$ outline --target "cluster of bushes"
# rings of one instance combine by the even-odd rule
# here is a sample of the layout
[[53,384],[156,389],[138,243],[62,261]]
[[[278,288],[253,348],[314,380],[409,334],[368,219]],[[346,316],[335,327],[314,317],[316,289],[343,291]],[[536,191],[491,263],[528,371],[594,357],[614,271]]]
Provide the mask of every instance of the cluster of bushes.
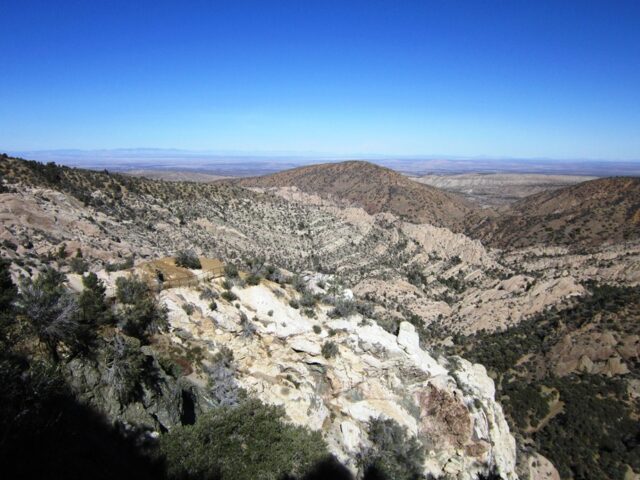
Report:
[[265,405],[256,400],[248,400],[234,407],[222,407],[201,415],[194,425],[178,427],[161,437],[160,449],[167,462],[169,478],[215,478],[241,480],[272,479],[299,477],[311,470],[314,465],[328,456],[327,448],[320,434],[284,422],[284,411],[277,407]]
[[[497,390],[512,428],[520,436],[533,438],[539,451],[551,460],[564,478],[584,479],[589,478],[624,478],[627,464],[636,471],[640,470],[640,424],[635,420],[640,412],[640,407],[628,397],[625,378],[586,374],[573,374],[557,379],[551,370],[540,370],[541,362],[519,362],[525,355],[542,356],[573,331],[587,328],[597,331],[610,331],[622,336],[640,334],[640,287],[626,287],[586,283],[588,295],[572,301],[567,307],[550,309],[504,331],[494,332],[481,331],[472,336],[454,338],[457,345],[448,351],[485,365],[496,379]],[[562,411],[533,433],[529,433],[529,427],[539,427],[539,421],[549,414],[549,395],[543,392],[543,386],[558,392],[564,405]],[[637,362],[627,362],[633,376],[640,375]]]
[[46,267],[35,277],[26,277],[22,279],[20,289],[12,303],[16,315],[21,319],[20,330],[22,335],[37,339],[51,360],[58,363],[61,352],[72,354],[85,353],[92,349],[98,329],[106,325],[119,325],[125,334],[145,342],[149,335],[166,328],[167,318],[165,309],[161,307],[144,282],[136,278],[126,278],[122,277],[117,280],[117,298],[121,305],[114,311],[105,298],[106,289],[102,281],[93,273],[85,274],[82,279],[84,288],[80,294],[75,294],[68,290],[64,283],[66,279],[66,275],[51,267]]
[[334,357],[340,352],[336,343],[332,341],[328,341],[323,344],[323,345],[321,349],[321,352],[324,358],[329,359]]
[[447,277],[439,276],[437,279],[441,284],[452,290],[456,293],[461,293],[467,288],[463,280],[463,273],[460,271],[457,276],[451,276]]
[[417,287],[422,287],[428,284],[427,279],[422,270],[418,265],[414,265],[407,271],[407,278],[410,283]]
[[69,266],[73,272],[79,274],[83,274],[87,272],[89,268],[89,263],[84,259],[83,254],[80,248],[78,248],[75,256],[69,260]]
[[328,313],[329,318],[345,318],[357,313],[356,304],[353,300],[345,299],[338,299],[335,303],[333,308]]
[[166,329],[168,325],[167,309],[159,303],[145,282],[135,276],[129,278],[120,276],[116,281],[116,297],[121,304],[119,311],[119,325],[126,334],[144,341],[148,336]]
[[230,290],[225,290],[221,293],[220,297],[229,302],[232,302],[238,299],[237,295]]
[[423,478],[423,466],[425,459],[424,449],[417,439],[409,435],[405,429],[392,419],[374,418],[369,423],[368,436],[372,446],[361,454],[359,462],[366,476],[374,478],[402,480],[415,480]]
[[92,342],[100,317],[91,316],[93,310],[106,310],[104,303],[104,296],[100,297],[99,284],[90,280],[86,280],[90,286],[95,287],[96,291],[88,291],[78,298],[67,290],[63,283],[65,279],[65,275],[50,267],[46,267],[35,279],[28,277],[22,279],[19,293],[14,302],[17,314],[26,320],[22,325],[25,334],[37,338],[50,358],[57,362],[59,358],[60,348],[64,347],[73,353],[88,349]]
[[282,284],[286,283],[287,278],[279,269],[272,265],[267,265],[264,269],[264,278],[271,281],[282,285]]
[[226,263],[224,267],[224,271],[225,277],[233,279],[233,278],[237,278],[239,275],[238,269],[237,268],[234,264],[230,263]]
[[109,263],[105,266],[106,272],[112,272],[130,269],[134,267],[134,257],[129,255],[123,262],[117,263]]
[[334,305],[334,308],[327,314],[332,318],[345,318],[358,313],[364,317],[375,318],[374,309],[374,304],[368,301],[347,299],[345,298],[340,298],[334,301],[330,298],[325,297],[325,301]]
[[550,459],[558,469],[562,478],[595,479],[626,478],[628,464],[635,472],[640,471],[640,425],[637,420],[637,413],[627,400],[626,384],[619,379],[596,375],[572,375],[559,379],[547,379],[546,383],[560,392],[560,398],[565,404],[562,412],[534,436],[536,444],[542,453]]
[[550,412],[549,404],[550,398],[548,394],[543,393],[540,385],[523,381],[516,377],[505,375],[501,384],[501,390],[503,398],[509,398],[505,405],[505,409],[507,413],[513,421],[519,427],[520,431],[524,431],[530,426],[535,428]]
[[[155,479],[162,478],[163,470],[161,462],[153,460],[143,452],[132,438],[110,424],[99,414],[83,403],[78,402],[66,384],[60,366],[63,352],[90,357],[96,350],[95,331],[102,325],[114,322],[109,307],[104,298],[104,285],[92,274],[84,277],[85,290],[75,297],[63,285],[64,275],[49,267],[33,279],[23,279],[20,290],[12,283],[8,262],[0,259],[0,404],[0,429],[3,433],[0,443],[0,462],[5,472],[13,472],[18,478],[99,478],[105,470],[111,475],[123,478]],[[129,354],[116,366],[116,359],[108,361],[116,376],[118,368],[134,369],[136,364]],[[25,355],[25,346],[37,343],[45,347],[43,352],[34,351],[29,357]],[[130,376],[123,382],[130,386]],[[128,392],[124,388],[121,393],[126,396]]]
[[182,250],[177,253],[175,258],[175,262],[177,266],[190,269],[202,269],[201,261],[194,251],[190,250]]
[[257,285],[263,277],[268,270],[265,261],[265,257],[255,257],[245,261],[248,273],[246,279],[246,283],[250,285]]

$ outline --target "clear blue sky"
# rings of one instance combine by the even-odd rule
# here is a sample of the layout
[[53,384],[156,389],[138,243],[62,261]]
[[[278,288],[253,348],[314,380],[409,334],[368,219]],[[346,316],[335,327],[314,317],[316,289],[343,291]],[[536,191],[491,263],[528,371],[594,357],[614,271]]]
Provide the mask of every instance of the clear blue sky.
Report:
[[132,147],[180,148],[215,151],[316,152],[352,155],[378,154],[625,159],[640,160],[640,1],[542,1],[538,0],[468,1],[240,1],[57,1],[1,0],[0,5],[0,150],[127,148]]

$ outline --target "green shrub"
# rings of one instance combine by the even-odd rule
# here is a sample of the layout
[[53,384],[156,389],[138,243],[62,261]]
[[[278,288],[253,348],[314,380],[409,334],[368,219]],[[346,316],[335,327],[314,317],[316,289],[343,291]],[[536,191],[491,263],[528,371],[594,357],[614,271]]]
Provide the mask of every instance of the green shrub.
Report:
[[95,273],[92,272],[85,275],[82,279],[84,288],[78,297],[79,313],[84,323],[88,325],[101,325],[109,323],[113,320],[110,308],[106,300],[106,288],[103,282],[99,279]]
[[301,276],[296,274],[292,277],[290,282],[293,288],[297,291],[301,293],[305,292],[306,290],[306,284]]
[[256,333],[257,329],[255,325],[248,317],[244,312],[240,312],[240,325],[242,329],[242,336],[245,338],[251,338]]
[[141,298],[132,305],[126,305],[120,312],[120,326],[127,335],[143,340],[149,335],[164,330],[168,327],[168,320],[166,307],[160,305],[154,297],[148,295]]
[[286,283],[287,280],[284,274],[273,266],[270,265],[265,267],[264,272],[265,278],[276,283],[281,284]]
[[166,329],[168,325],[167,309],[157,301],[149,289],[146,283],[135,276],[129,278],[119,277],[116,281],[116,298],[124,305],[119,312],[120,317],[119,322],[124,332],[128,335],[143,340],[149,335]]
[[58,346],[62,343],[73,348],[81,347],[85,340],[86,327],[79,321],[77,314],[78,308],[76,300],[66,289],[63,284],[66,276],[49,266],[34,279],[28,278],[23,279],[16,302],[17,312],[27,320],[27,330],[36,336],[45,347],[54,362],[59,361]]
[[336,303],[334,307],[328,314],[330,318],[345,318],[355,314],[357,310],[355,302],[351,300],[343,299],[339,299]]
[[130,269],[134,267],[134,260],[133,256],[129,256],[124,262],[118,263],[109,263],[105,266],[106,272],[112,272]]
[[323,344],[323,345],[321,349],[321,354],[322,352],[323,357],[327,359],[335,357],[338,353],[339,352],[338,347],[336,343],[332,341],[328,341]]
[[314,325],[313,328],[314,333],[319,334],[322,332],[322,328],[318,325]]
[[225,265],[224,270],[225,276],[230,278],[234,278],[238,277],[238,270],[236,266],[230,263]]
[[202,267],[200,260],[196,254],[191,250],[182,250],[177,253],[175,261],[176,265],[184,268],[195,269],[201,269]]
[[166,460],[169,479],[198,478],[222,478],[232,480],[276,480],[290,476],[301,476],[316,463],[327,456],[327,447],[319,433],[285,423],[283,419],[284,413],[281,408],[265,405],[256,400],[248,400],[235,407],[222,407],[201,415],[193,426],[178,426],[160,438],[160,449]]
[[116,297],[119,302],[125,304],[134,304],[141,298],[149,296],[150,293],[148,285],[137,276],[130,277],[120,277],[116,279]]
[[410,283],[417,287],[420,287],[428,283],[427,278],[422,271],[418,265],[414,265],[407,271],[407,278]]
[[190,316],[194,313],[195,309],[194,305],[190,303],[186,303],[182,305],[182,308],[188,316]]
[[234,301],[238,298],[236,294],[235,294],[230,290],[224,290],[226,291],[222,292],[221,297],[225,300],[229,302],[233,302]]
[[18,246],[17,244],[7,239],[5,239],[2,241],[2,245],[6,248],[15,251],[17,250]]
[[121,335],[117,335],[109,342],[106,355],[107,357],[107,368],[105,378],[112,392],[119,402],[125,404],[133,400],[137,393],[139,387],[139,383],[143,375],[144,363],[144,356],[140,349],[140,341],[134,338]]
[[399,323],[398,319],[388,316],[384,316],[376,319],[376,323],[386,331],[394,335],[397,335],[399,328]]
[[312,293],[308,292],[304,292],[299,301],[300,305],[307,308],[311,308],[315,306],[317,301],[315,297]]
[[72,258],[69,262],[70,267],[73,272],[79,274],[83,274],[87,271],[89,267],[88,262],[81,257],[75,257]]
[[8,314],[13,307],[13,303],[16,297],[18,291],[11,277],[10,262],[4,259],[0,258],[0,317],[4,314]]
[[416,438],[408,435],[405,428],[401,427],[398,423],[391,419],[376,418],[369,421],[368,437],[372,444],[371,448],[361,454],[360,461],[362,467],[365,472],[365,476],[370,475],[376,478],[382,478],[390,480],[414,480],[423,478],[425,456],[423,447]]
[[202,300],[214,300],[218,298],[219,297],[218,293],[210,288],[206,287],[202,291],[198,297]]

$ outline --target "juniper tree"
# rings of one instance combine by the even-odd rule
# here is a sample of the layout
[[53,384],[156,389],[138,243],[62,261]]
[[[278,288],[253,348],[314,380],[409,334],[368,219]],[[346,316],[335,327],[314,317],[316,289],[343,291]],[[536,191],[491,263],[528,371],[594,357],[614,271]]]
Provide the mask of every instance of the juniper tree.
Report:
[[28,330],[34,334],[45,347],[52,360],[56,363],[59,359],[58,348],[62,343],[72,348],[76,346],[83,336],[83,326],[77,318],[78,305],[73,295],[67,291],[63,284],[65,275],[48,266],[35,280],[28,277],[23,279],[20,286],[20,292],[15,303],[18,313],[27,319],[26,323]]

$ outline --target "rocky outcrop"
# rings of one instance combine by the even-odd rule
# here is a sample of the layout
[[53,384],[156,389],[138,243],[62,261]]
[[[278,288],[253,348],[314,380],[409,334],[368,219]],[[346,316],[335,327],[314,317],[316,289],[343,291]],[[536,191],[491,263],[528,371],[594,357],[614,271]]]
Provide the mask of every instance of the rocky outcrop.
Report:
[[[202,412],[221,404],[234,404],[243,391],[267,403],[283,407],[289,421],[322,432],[331,452],[354,472],[358,473],[357,456],[369,447],[368,424],[371,419],[380,417],[393,419],[421,442],[426,451],[425,474],[470,480],[491,470],[496,471],[505,479],[515,479],[516,447],[500,406],[495,400],[495,388],[484,368],[461,359],[436,358],[421,348],[415,326],[403,321],[396,336],[387,332],[370,319],[357,314],[346,318],[330,318],[330,305],[316,305],[313,315],[307,316],[289,304],[300,295],[295,290],[263,280],[259,285],[232,289],[237,298],[231,303],[219,298],[214,311],[196,288],[175,288],[162,291],[159,298],[168,310],[171,331],[140,348],[147,377],[125,402],[114,392],[108,378],[109,360],[103,352],[92,360],[73,359],[66,365],[69,382],[80,399],[98,407],[111,419],[146,430],[150,435],[193,421]],[[178,375],[167,369],[167,352],[181,368]],[[324,345],[334,343],[335,355],[326,355]],[[115,277],[101,275],[110,288]],[[213,281],[207,288],[223,290],[218,282]]]
[[[425,473],[461,478],[474,478],[478,473],[495,469],[505,478],[515,478],[515,442],[509,431],[501,408],[494,398],[494,387],[484,368],[461,359],[435,358],[420,347],[414,325],[402,322],[397,336],[387,332],[371,320],[358,315],[337,319],[328,318],[329,306],[317,306],[313,319],[288,305],[298,293],[264,281],[260,285],[232,289],[239,299],[232,304],[220,300],[215,311],[211,311],[196,290],[186,288],[166,290],[160,296],[168,308],[174,338],[178,332],[187,332],[192,342],[208,346],[211,352],[224,348],[232,350],[235,378],[240,387],[267,403],[283,406],[290,421],[322,432],[333,453],[353,470],[357,470],[356,455],[368,446],[367,425],[372,416],[394,419],[422,442],[427,453]],[[326,359],[321,352],[326,342],[334,342],[338,353]],[[194,383],[204,382],[205,373],[193,372],[190,377]],[[188,316],[182,307],[185,302],[195,305],[195,312]]]
[[[147,432],[157,432],[170,430],[174,426],[192,422],[195,415],[212,407],[205,391],[185,378],[177,378],[165,372],[157,358],[157,354],[150,346],[144,346],[139,349],[143,353],[144,377],[132,390],[130,395],[124,400],[113,388],[113,384],[108,377],[109,373],[108,361],[104,354],[107,348],[100,349],[97,358],[89,359],[75,358],[65,365],[64,370],[69,384],[80,400],[89,404],[101,411],[112,421]],[[128,341],[138,342],[135,338],[129,338]]]

